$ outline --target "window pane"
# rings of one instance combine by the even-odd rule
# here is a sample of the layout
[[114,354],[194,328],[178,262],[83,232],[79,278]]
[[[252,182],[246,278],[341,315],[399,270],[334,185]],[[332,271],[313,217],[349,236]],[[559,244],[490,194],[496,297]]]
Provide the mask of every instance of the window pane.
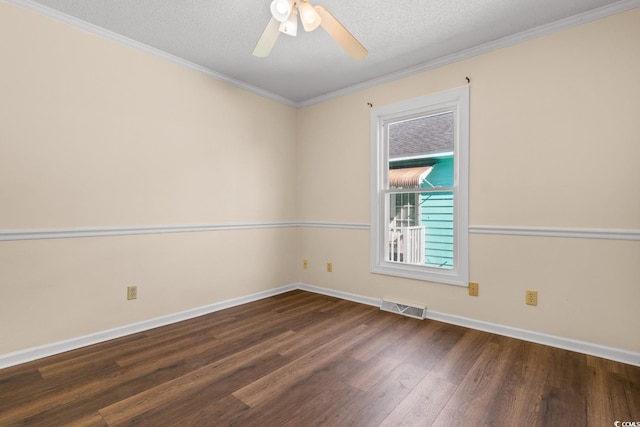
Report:
[[[388,143],[388,188],[424,188],[453,185],[453,156],[455,135],[454,114],[451,110],[441,113],[428,115],[389,123],[387,139]],[[449,165],[441,165],[444,159],[448,161]]]
[[[426,193],[408,192],[389,194],[388,199],[387,261],[408,264],[449,269],[453,268],[453,220],[453,193]],[[389,123],[388,130],[389,157],[388,162],[388,189],[407,189],[447,187],[454,187],[454,112],[448,111]]]
[[454,231],[453,192],[421,193],[393,193],[387,194],[388,210],[386,221],[388,228],[386,232],[386,261],[449,269],[454,267],[454,255],[453,251],[454,239]]
[[453,212],[454,208],[453,204],[454,198],[452,192],[445,192],[441,193],[421,193],[421,222],[425,227],[425,265],[432,267],[449,268],[453,268],[454,252],[453,254],[454,236],[453,227],[454,221]]

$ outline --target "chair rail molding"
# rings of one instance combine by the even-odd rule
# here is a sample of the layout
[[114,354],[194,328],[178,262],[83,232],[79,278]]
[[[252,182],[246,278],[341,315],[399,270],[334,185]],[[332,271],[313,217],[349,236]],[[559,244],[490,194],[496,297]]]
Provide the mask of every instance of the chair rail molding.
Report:
[[506,235],[517,236],[549,237],[570,238],[602,239],[617,240],[640,240],[640,230],[626,229],[590,228],[541,227],[509,226],[501,226],[475,225],[469,227],[469,234],[476,234]]
[[[0,230],[0,241],[56,239],[88,237],[99,237],[133,235],[173,233],[202,232],[275,228],[305,227],[310,228],[324,228],[368,231],[371,226],[367,223],[318,221],[276,221],[272,222],[244,223],[227,223],[143,226],[101,227],[38,229]],[[470,225],[468,234],[480,234],[518,236],[595,239],[624,240],[640,241],[640,230],[630,229],[584,228],[544,227],[476,225]]]

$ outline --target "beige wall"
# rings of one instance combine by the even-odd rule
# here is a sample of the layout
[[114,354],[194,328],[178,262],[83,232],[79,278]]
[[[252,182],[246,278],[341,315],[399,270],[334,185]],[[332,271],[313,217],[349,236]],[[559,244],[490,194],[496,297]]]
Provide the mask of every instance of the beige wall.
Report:
[[[471,161],[470,224],[475,225],[640,229],[640,128],[636,119],[640,108],[639,9],[299,110],[295,110],[132,49],[0,2],[0,230],[17,230],[305,221],[369,223],[369,101],[377,106],[462,85],[468,75],[471,79]],[[432,310],[640,352],[636,318],[640,293],[640,242],[483,235],[471,234],[471,279],[480,282],[480,297],[468,297],[465,288],[369,274],[369,231],[353,229],[299,227],[89,238],[0,242],[0,354],[72,338],[297,282],[373,297],[392,297],[424,303]],[[525,288],[540,291],[538,308],[523,305]],[[124,289],[133,283],[139,286],[139,300],[127,303]],[[325,273],[324,262],[333,261],[334,273]],[[301,269],[302,258],[310,259],[310,269]]]
[[[116,227],[275,222],[295,219],[295,110],[138,51],[0,1],[0,230],[58,229],[92,227]],[[258,229],[250,230],[91,238],[0,242],[0,354],[68,339],[281,286],[296,281],[290,264],[296,240],[295,229]],[[126,302],[127,285],[138,284],[139,300]]]
[[[471,80],[470,191],[470,225],[612,229],[640,230],[640,127],[637,120],[640,109],[640,8],[629,12],[489,53],[303,109],[298,114],[298,209],[300,221],[369,223],[369,103],[379,106],[465,84],[467,75]],[[301,231],[300,257],[310,259],[310,269],[297,268],[302,282],[361,295],[392,298],[423,304],[431,310],[639,352],[638,309],[640,302],[640,241],[553,238],[472,234],[470,238],[470,278],[480,283],[480,297],[469,297],[465,288],[369,274],[369,234],[363,230],[308,228]],[[524,304],[525,289],[539,290],[539,305],[533,308]],[[333,261],[334,273],[326,273],[326,261]]]

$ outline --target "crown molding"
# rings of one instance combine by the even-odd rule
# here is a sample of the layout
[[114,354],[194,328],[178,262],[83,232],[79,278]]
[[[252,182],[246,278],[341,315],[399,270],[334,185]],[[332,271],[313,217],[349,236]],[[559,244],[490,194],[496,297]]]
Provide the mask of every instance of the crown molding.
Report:
[[500,49],[557,32],[640,7],[640,0],[623,0],[618,2],[534,28],[489,42],[445,56],[411,67],[332,92],[297,103],[295,107],[300,108],[306,107],[387,83],[409,77],[414,75]]
[[303,108],[386,83],[404,78],[446,65],[556,32],[640,7],[640,0],[624,0],[548,24],[528,30],[430,61],[390,74],[303,101],[297,102],[204,67],[97,26],[46,7],[31,0],[0,0],[32,11],[75,27],[160,58],[208,76],[212,78],[282,104],[295,108]]
[[60,12],[30,0],[0,0],[7,3],[27,9],[33,12],[64,23],[76,28],[80,29],[123,45],[154,56],[172,63],[203,74],[214,79],[288,106],[297,108],[297,104],[291,100],[215,71],[191,62],[166,52],[121,35],[98,26]]

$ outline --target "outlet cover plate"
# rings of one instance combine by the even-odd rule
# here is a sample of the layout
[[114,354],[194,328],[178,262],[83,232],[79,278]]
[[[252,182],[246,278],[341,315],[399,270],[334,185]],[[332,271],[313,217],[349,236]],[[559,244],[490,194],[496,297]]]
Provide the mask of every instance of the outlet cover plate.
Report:
[[537,306],[538,302],[538,295],[537,291],[527,290],[526,293],[526,304],[529,305],[533,306]]
[[478,296],[479,294],[479,284],[475,282],[469,282],[468,291],[469,295],[472,296]]

